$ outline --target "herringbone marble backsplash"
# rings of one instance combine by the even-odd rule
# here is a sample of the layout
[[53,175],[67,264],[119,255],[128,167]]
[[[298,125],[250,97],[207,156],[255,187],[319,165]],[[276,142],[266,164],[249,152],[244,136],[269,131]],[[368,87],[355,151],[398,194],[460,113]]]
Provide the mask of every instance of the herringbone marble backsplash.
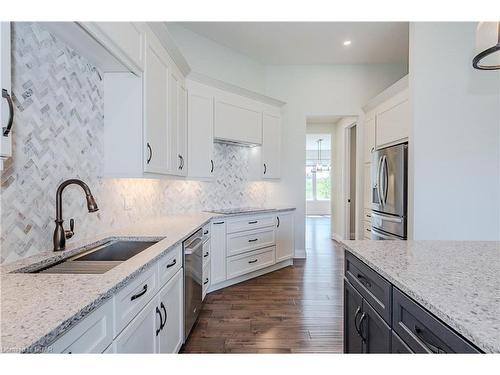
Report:
[[[82,239],[142,220],[167,213],[188,212],[224,207],[261,206],[266,202],[266,183],[249,181],[249,149],[235,146],[215,144],[215,179],[211,182],[172,180],[123,179],[103,179],[99,177],[102,171],[103,149],[102,139],[104,123],[103,112],[105,94],[99,71],[84,58],[52,35],[40,23],[13,23],[12,38],[12,61],[13,65],[12,88],[16,107],[13,140],[13,157],[6,163],[1,186],[1,263],[9,262],[51,249],[55,210],[55,191],[60,182],[69,178],[80,178],[90,186],[100,208],[96,214],[87,214],[84,197],[79,187],[69,186],[64,195],[64,218],[75,218],[75,240]],[[123,209],[125,198],[130,210]]]

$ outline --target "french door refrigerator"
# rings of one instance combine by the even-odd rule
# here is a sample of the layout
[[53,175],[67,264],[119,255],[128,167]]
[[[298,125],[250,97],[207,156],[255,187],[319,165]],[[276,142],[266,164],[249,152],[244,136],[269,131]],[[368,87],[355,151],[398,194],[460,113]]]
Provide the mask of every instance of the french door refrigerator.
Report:
[[377,240],[396,239],[405,240],[407,237],[407,193],[408,175],[407,171],[408,167],[408,145],[405,143],[374,151],[372,154],[371,175],[371,195],[372,225],[371,238]]

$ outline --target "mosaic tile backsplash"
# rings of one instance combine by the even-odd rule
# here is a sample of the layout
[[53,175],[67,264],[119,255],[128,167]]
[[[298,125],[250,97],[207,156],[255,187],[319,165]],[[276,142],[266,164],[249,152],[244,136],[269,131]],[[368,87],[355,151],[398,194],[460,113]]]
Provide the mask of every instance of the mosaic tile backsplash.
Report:
[[168,213],[177,213],[240,206],[264,206],[266,202],[266,184],[249,180],[249,165],[250,149],[241,147],[219,144],[214,145],[215,174],[213,181],[204,181],[141,179],[111,179],[101,178],[104,151],[102,141],[104,125],[103,111],[105,94],[98,70],[88,61],[52,35],[40,23],[13,23],[12,36],[12,90],[16,108],[13,138],[13,157],[6,162],[1,181],[1,263],[6,263],[51,249],[55,210],[55,191],[62,181],[69,178],[79,178],[86,182],[92,190],[100,209],[97,213],[87,214],[83,193],[78,186],[69,186],[64,193],[63,215],[65,219],[74,218],[76,235],[73,240],[82,239],[142,220]]

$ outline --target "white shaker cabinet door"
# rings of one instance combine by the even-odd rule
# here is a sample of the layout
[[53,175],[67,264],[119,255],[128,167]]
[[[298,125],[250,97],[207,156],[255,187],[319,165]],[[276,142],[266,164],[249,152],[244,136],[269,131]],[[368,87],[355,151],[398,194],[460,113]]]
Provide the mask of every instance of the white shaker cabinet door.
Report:
[[280,178],[280,167],[281,145],[281,118],[277,116],[271,115],[264,112],[263,115],[263,134],[262,157],[262,178],[267,179],[275,179]]
[[171,145],[168,123],[168,92],[169,76],[168,55],[158,40],[152,35],[148,35],[146,46],[145,69],[143,81],[144,119],[144,133],[145,143],[144,170],[151,173],[168,174],[170,171],[169,165],[170,157],[169,153]]
[[214,219],[212,223],[211,234],[211,252],[210,256],[211,260],[210,264],[211,282],[212,285],[222,282],[226,280],[226,224],[224,220],[218,220]]
[[282,213],[278,213],[277,217],[276,238],[276,262],[278,262],[289,259],[294,257],[295,248],[294,243],[294,212],[284,212]]
[[188,89],[188,176],[198,178],[212,178],[215,167],[213,157],[213,140],[214,118],[214,99],[213,95],[208,88],[201,88],[197,85],[193,83]]
[[180,269],[164,287],[159,291],[159,306],[162,316],[162,323],[159,335],[159,353],[177,353],[183,342],[184,329],[183,318],[183,269]]
[[120,334],[113,342],[114,348],[114,353],[158,353],[160,326],[160,310],[158,306],[158,298],[154,297],[144,308]]
[[364,162],[367,163],[371,162],[371,156],[372,152],[375,148],[375,117],[365,119],[364,126],[364,148],[363,146],[364,154]]
[[377,114],[376,131],[376,140],[377,148],[382,147],[402,141],[408,138],[410,117],[410,109],[409,102],[407,99],[400,102],[392,107]]

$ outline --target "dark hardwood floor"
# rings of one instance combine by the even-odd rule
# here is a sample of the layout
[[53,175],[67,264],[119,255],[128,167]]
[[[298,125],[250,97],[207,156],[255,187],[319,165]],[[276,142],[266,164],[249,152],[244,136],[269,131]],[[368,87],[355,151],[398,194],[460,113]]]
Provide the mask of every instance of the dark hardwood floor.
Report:
[[330,217],[308,217],[306,223],[306,237],[307,259],[294,261],[294,265],[212,293],[207,296],[198,321],[181,352],[188,353],[341,353],[343,348],[343,322],[342,299],[343,251],[330,240]]

